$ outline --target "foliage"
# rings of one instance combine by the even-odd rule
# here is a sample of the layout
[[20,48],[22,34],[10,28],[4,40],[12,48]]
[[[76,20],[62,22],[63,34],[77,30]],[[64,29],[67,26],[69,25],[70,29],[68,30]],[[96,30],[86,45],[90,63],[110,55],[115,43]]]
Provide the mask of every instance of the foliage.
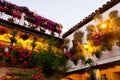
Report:
[[83,62],[86,64],[89,64],[91,67],[93,64],[93,60],[90,58],[89,58]]
[[[97,25],[95,26],[96,25],[91,25],[87,26],[87,33],[88,31],[87,38],[88,42],[89,40],[90,46],[94,47],[94,50],[91,52],[96,55],[95,56],[99,58],[102,53],[102,51],[104,51],[108,50],[108,51],[112,50],[112,47],[116,44],[118,47],[120,43],[120,34],[119,36],[120,32],[120,27],[119,29],[120,25],[119,24],[120,18],[118,14],[118,12],[119,11],[115,10],[110,12],[108,17],[110,17],[106,20],[101,22]],[[104,24],[106,26],[102,27],[100,27]],[[99,19],[99,16],[98,17]]]
[[50,76],[54,75],[54,73],[61,71],[61,72],[64,71],[64,66],[66,65],[66,61],[64,56],[56,56],[52,53],[47,51],[41,51],[39,55],[36,57],[38,57],[37,61],[39,64],[38,65],[42,68],[43,72],[44,73],[46,77],[52,77]]
[[89,65],[89,66],[87,70],[87,71],[90,76],[88,79],[89,80],[95,80],[96,76],[94,72],[94,67],[93,69],[94,61],[90,58],[87,59],[87,61],[86,59],[84,63]]
[[28,69],[26,68],[25,70],[17,72],[9,72],[5,75],[8,76],[12,76],[9,78],[3,78],[6,80],[46,80],[43,73],[42,72],[40,68],[36,67],[33,69]]
[[18,42],[17,41],[15,37],[17,35],[17,31],[15,30],[13,30],[11,34],[12,36],[10,38],[11,45],[10,43],[11,47],[13,44],[14,43]]
[[116,10],[114,10],[110,12],[109,15],[108,15],[110,20],[113,27],[115,26],[116,27],[120,27],[120,16],[118,15],[118,11]]
[[0,60],[3,60],[4,58],[5,53],[4,52],[4,48],[3,50],[2,46],[0,46]]
[[102,20],[102,16],[98,11],[97,14],[94,16],[94,20],[98,22],[101,22]]
[[64,44],[63,44],[66,51],[65,54],[66,52],[66,57],[72,61],[73,61],[74,64],[77,65],[79,59],[84,60],[85,59],[83,53],[82,39],[84,34],[83,32],[78,30],[78,32],[77,30],[74,34],[74,39],[72,41],[72,46],[70,49],[68,46],[69,41],[70,43],[69,39],[64,39]]
[[[26,48],[21,48],[7,47],[8,50],[3,49],[6,48],[2,46],[0,49],[0,53],[3,55],[5,55],[1,57],[5,59],[2,60],[5,60],[6,63],[4,63],[8,66],[21,67],[26,68],[24,67],[32,68],[37,67],[41,68],[42,72],[43,73],[44,73],[46,77],[50,78],[54,76],[55,75],[57,75],[58,77],[62,77],[65,73],[67,69],[66,63],[67,63],[65,56],[66,55],[58,55],[60,56],[54,55],[55,54],[51,51],[42,51],[38,52],[33,50],[34,51],[31,51]],[[60,76],[58,75],[62,75]]]
[[67,48],[70,41],[71,40],[66,38],[64,39],[63,40],[63,46],[62,44],[63,48]]
[[[36,26],[34,27],[39,26],[50,31],[51,31],[55,32],[59,34],[63,31],[61,31],[62,25],[59,24],[50,20],[43,17],[31,11],[26,7],[22,6],[18,6],[9,2],[5,1],[3,1],[2,3],[1,1],[0,8],[0,12],[7,14],[15,18],[20,19],[21,19],[22,15],[22,13],[25,13],[25,19],[30,23],[35,25]],[[13,18],[11,18],[8,20],[13,22],[14,21]]]
[[108,16],[111,18],[115,18],[118,14],[118,11],[116,10],[114,10],[110,12]]
[[80,31],[76,31],[74,34],[74,41],[80,41],[80,43],[84,34],[84,32]]
[[31,42],[32,48],[33,51],[34,49],[37,45],[36,43],[37,39],[37,37],[34,37],[33,40],[32,44]]
[[91,39],[92,34],[93,34],[97,32],[95,26],[93,25],[88,25],[86,29],[88,33],[87,36],[87,40]]

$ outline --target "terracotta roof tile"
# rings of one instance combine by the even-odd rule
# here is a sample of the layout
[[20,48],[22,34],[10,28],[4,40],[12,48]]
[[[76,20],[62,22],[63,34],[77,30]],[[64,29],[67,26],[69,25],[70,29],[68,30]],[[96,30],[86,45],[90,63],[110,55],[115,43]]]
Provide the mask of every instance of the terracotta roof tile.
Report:
[[115,5],[120,2],[120,0],[113,0],[109,1],[97,10],[94,10],[96,11],[92,13],[87,17],[85,18],[74,26],[66,32],[64,33],[62,37],[64,38],[68,36],[74,32],[76,30],[80,28],[93,19],[93,18],[98,12],[101,13],[102,13],[109,9]]

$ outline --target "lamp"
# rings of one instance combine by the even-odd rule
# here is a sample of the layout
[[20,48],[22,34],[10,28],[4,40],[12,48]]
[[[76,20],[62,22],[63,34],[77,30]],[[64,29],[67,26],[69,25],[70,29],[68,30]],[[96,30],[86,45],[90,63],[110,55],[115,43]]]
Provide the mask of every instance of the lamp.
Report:
[[107,27],[107,25],[108,24],[105,23],[101,24],[101,28],[104,29],[108,28]]
[[88,43],[84,43],[84,47],[87,51],[88,49]]
[[85,50],[86,50],[87,55],[89,56],[88,51],[88,46],[89,48],[88,43],[84,43],[83,45]]

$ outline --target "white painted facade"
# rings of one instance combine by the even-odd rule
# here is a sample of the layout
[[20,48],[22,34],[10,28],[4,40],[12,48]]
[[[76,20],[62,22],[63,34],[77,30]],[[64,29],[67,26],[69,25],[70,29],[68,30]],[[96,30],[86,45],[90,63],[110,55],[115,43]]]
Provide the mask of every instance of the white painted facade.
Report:
[[[96,61],[95,62],[97,65],[104,64],[106,63],[115,61],[120,60],[120,47],[114,46],[113,47],[112,51],[106,51],[101,53],[103,53],[100,59],[98,59],[95,57],[92,58]],[[88,67],[89,66],[84,66],[86,65],[82,64],[82,62],[80,59],[77,65],[74,65],[72,61],[69,60],[68,62],[68,66],[69,65],[73,67],[67,72],[69,72],[81,69]],[[108,19],[108,16],[109,12],[113,11],[114,10],[118,10],[119,14],[120,17],[120,2],[114,6],[102,14],[104,20]],[[91,24],[96,25],[98,24],[93,20],[91,21],[85,25],[78,29],[79,30],[83,31],[84,32],[84,36],[83,40],[84,42],[83,43],[87,41],[86,38],[87,33],[86,28],[87,26]],[[72,46],[72,42],[74,33],[73,33],[66,37],[66,38],[70,39],[69,48],[73,47]]]

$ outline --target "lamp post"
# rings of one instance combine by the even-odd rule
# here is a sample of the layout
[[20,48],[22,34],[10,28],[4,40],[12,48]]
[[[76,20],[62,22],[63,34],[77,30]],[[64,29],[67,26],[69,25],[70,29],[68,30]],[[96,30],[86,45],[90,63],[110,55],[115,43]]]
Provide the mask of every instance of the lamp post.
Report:
[[88,43],[84,43],[84,46],[85,50],[88,50]]
[[88,72],[90,75],[90,80],[96,80],[96,76],[95,73],[96,75],[95,70],[93,67],[93,61],[90,57],[88,53],[88,49],[89,47],[88,43],[84,43],[84,47],[87,53],[87,57],[88,57],[86,60],[86,64],[88,64],[89,65]]
[[89,55],[88,52],[88,46],[89,48],[88,43],[84,43],[84,45],[83,45],[87,53],[87,55]]

